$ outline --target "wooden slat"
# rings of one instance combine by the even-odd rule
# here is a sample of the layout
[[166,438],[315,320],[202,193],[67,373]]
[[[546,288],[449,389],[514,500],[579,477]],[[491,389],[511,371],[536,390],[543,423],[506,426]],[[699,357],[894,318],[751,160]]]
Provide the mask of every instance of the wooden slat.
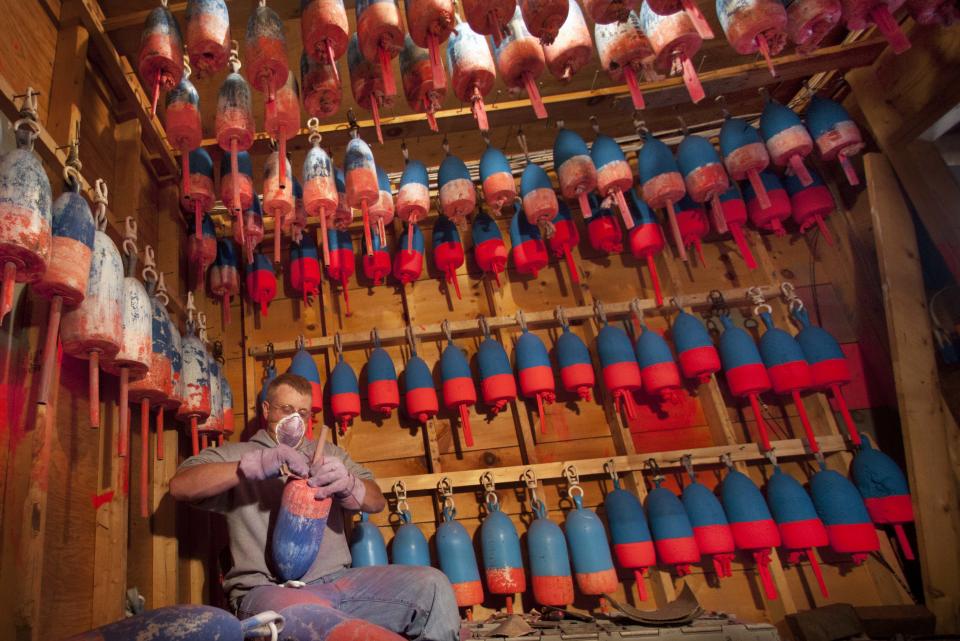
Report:
[[[75,133],[80,115],[80,106],[86,70],[86,62],[89,39],[89,34],[83,25],[76,24],[61,30],[58,36],[57,46],[46,126],[52,138],[66,144]],[[73,4],[79,0],[70,0]]]
[[884,298],[908,472],[915,512],[926,605],[936,614],[938,630],[956,632],[960,627],[960,504],[957,493],[959,464],[953,449],[958,426],[943,401],[931,337],[931,330],[914,227],[890,163],[881,154],[871,153],[865,157],[866,176],[880,268],[884,284]]

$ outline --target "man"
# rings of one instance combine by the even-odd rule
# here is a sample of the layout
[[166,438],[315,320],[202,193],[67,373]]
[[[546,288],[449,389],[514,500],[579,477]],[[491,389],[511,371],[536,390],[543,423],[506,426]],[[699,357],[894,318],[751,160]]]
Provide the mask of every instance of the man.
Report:
[[[183,462],[170,482],[170,494],[177,500],[190,502],[196,507],[225,514],[234,565],[225,576],[225,587],[233,608],[242,619],[266,610],[282,611],[292,605],[286,616],[299,618],[293,626],[333,628],[342,624],[353,625],[361,619],[387,629],[382,631],[363,623],[364,638],[395,638],[385,630],[426,641],[447,641],[459,638],[459,615],[451,585],[444,575],[434,568],[403,566],[349,568],[351,558],[343,526],[352,511],[381,512],[387,504],[370,471],[354,462],[345,451],[329,442],[325,443],[321,462],[310,466],[317,443],[303,439],[303,420],[310,418],[311,384],[300,376],[288,373],[276,377],[269,385],[262,406],[267,425],[247,442],[209,448]],[[285,468],[317,489],[316,499],[334,498],[317,558],[301,581],[307,585],[300,587],[280,587],[269,551],[270,536],[281,502],[284,484],[280,471]]]

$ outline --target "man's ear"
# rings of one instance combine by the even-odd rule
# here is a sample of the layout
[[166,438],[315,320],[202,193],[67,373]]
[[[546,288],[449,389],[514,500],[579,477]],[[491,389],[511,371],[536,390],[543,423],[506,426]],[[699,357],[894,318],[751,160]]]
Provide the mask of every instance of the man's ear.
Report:
[[261,406],[262,414],[264,418],[265,419],[268,413],[268,409],[269,405],[268,401],[265,400],[261,402]]

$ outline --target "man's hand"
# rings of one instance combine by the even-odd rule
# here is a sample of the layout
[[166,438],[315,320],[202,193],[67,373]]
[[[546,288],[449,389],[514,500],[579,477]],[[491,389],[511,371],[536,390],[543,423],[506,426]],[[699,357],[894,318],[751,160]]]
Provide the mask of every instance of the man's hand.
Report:
[[276,447],[259,449],[247,452],[240,458],[239,469],[240,473],[246,480],[259,481],[279,477],[282,465],[286,464],[291,473],[300,477],[306,477],[310,472],[309,462],[304,454],[287,445],[280,444]]
[[309,486],[317,488],[316,499],[321,500],[332,496],[344,507],[351,510],[360,510],[366,493],[366,487],[362,480],[349,472],[341,459],[333,456],[328,456],[321,462],[314,465],[310,471]]

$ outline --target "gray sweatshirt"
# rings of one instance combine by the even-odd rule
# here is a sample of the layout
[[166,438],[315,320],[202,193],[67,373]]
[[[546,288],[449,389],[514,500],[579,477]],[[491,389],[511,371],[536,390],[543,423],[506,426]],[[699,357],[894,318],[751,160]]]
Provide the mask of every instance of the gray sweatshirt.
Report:
[[[232,607],[236,609],[244,595],[253,587],[279,583],[270,556],[270,537],[282,499],[284,481],[278,478],[259,482],[241,481],[239,485],[229,491],[193,503],[194,507],[224,514],[229,528],[230,548],[234,564],[225,577],[224,588],[229,597]],[[330,511],[325,532],[317,558],[302,580],[307,583],[349,566],[351,558],[344,530],[344,510],[335,502]],[[259,430],[248,442],[228,444],[214,448],[208,448],[180,464],[180,470],[207,463],[238,462],[244,453],[253,449],[277,447],[275,443],[265,430]],[[324,456],[335,456],[341,459],[349,472],[362,479],[373,480],[372,473],[352,460],[344,450],[328,442],[324,445]],[[316,442],[305,440],[299,449],[310,461],[316,448]]]

